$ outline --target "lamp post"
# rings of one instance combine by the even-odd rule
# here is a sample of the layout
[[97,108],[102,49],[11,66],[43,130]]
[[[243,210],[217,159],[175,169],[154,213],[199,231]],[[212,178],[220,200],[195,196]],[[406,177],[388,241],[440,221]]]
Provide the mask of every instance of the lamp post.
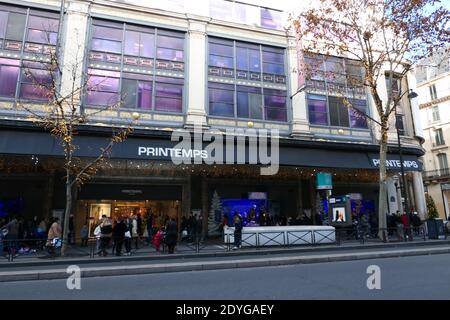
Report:
[[[401,174],[402,178],[400,183],[401,189],[401,194],[405,201],[404,210],[406,213],[408,229],[407,230],[407,235],[409,235],[411,241],[410,226],[410,217],[408,197],[407,193],[406,180],[405,170],[404,169],[403,154],[402,150],[399,123],[397,116],[397,104],[395,107],[395,117],[397,134],[400,163]],[[411,90],[407,97],[411,100],[418,97],[418,94]],[[399,200],[402,201],[402,199]],[[403,212],[400,213],[403,214]]]

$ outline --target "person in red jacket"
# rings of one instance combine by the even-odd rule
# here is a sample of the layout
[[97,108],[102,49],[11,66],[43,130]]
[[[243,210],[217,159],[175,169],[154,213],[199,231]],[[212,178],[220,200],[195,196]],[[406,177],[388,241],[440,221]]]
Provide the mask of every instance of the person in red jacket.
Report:
[[157,252],[159,253],[160,251],[160,247],[163,240],[163,231],[160,229],[158,229],[158,230],[154,236],[153,239],[153,245],[154,245]]
[[405,241],[412,241],[412,235],[410,231],[411,231],[410,222],[406,213],[403,213],[401,217],[401,221],[403,225],[404,231],[404,237]]

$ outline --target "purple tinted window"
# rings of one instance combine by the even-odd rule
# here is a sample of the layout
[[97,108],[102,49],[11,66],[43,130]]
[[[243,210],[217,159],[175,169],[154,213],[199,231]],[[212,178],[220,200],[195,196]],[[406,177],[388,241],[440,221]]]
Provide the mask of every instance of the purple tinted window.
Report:
[[183,51],[181,51],[170,49],[162,48],[158,48],[157,51],[157,58],[160,59],[175,61],[182,61],[184,57]]
[[179,113],[182,112],[182,100],[180,99],[175,99],[160,97],[156,97],[155,102],[155,109],[158,111],[171,112],[175,112]]
[[20,66],[20,60],[9,59],[1,58],[0,59],[0,65],[5,65],[16,66]]
[[266,108],[266,120],[273,121],[279,121],[286,122],[287,120],[287,111],[286,109],[272,108]]
[[[366,117],[364,116],[367,112],[367,105],[365,100],[355,100],[351,101],[353,108],[350,108],[349,110],[351,125],[352,128],[367,129],[368,125]],[[359,111],[359,112],[355,110],[354,109],[360,110]]]
[[28,26],[29,28],[41,30],[49,32],[57,33],[58,31],[59,25],[59,21],[55,19],[51,19],[43,17],[31,16],[29,17]]
[[139,82],[138,87],[138,108],[151,110],[152,108],[152,83],[149,83]]
[[[153,58],[155,55],[154,35],[150,34],[146,34],[142,33],[140,38],[141,44],[140,56],[143,57],[149,58]],[[183,57],[180,58],[183,59]]]
[[167,36],[163,36],[159,35],[157,41],[158,48],[159,47],[170,48],[179,50],[183,50],[184,48],[184,39],[180,38],[171,37]]
[[57,33],[48,32],[39,30],[29,29],[27,39],[27,41],[45,44],[49,44],[56,45],[57,39]]
[[33,84],[36,86],[49,86],[51,85],[53,80],[50,72],[43,70],[28,69],[29,70],[26,70],[23,79],[22,77],[22,82],[26,83]]
[[113,106],[117,104],[119,100],[118,98],[118,94],[114,93],[104,92],[98,92],[92,91],[87,93],[86,99],[86,103],[90,105],[105,106]]
[[311,95],[308,96],[308,100],[309,120],[311,124],[324,125],[328,125],[327,104],[326,97],[324,96]]
[[130,31],[126,31],[125,40],[125,47],[124,51],[126,55],[139,56],[140,50],[140,34],[137,32]]
[[214,103],[210,102],[209,109],[209,113],[212,115],[230,117],[234,117],[234,108],[233,104],[218,103]]
[[268,63],[264,63],[263,66],[263,72],[266,73],[273,74],[284,75],[284,65],[278,64]]
[[93,33],[93,38],[98,38],[117,41],[122,41],[122,37],[123,31],[120,29],[113,28],[107,27],[93,26],[92,35]]
[[234,104],[234,91],[217,89],[210,89],[209,92],[209,98],[211,102],[219,102],[231,104]]
[[51,91],[46,88],[37,86],[32,84],[24,83],[21,86],[20,93],[20,97],[23,99],[46,101],[50,99],[51,95]]
[[233,58],[218,56],[210,55],[209,60],[209,65],[212,66],[228,68],[233,68]]
[[4,38],[6,33],[6,29],[8,17],[8,13],[6,12],[0,11],[0,38]]
[[210,54],[224,56],[233,57],[233,48],[232,46],[210,43],[209,47],[210,51]]
[[119,79],[117,78],[113,78],[94,76],[90,76],[88,82],[88,90],[93,91],[117,92],[118,92],[119,84]]
[[[209,108],[209,112],[211,115],[231,117],[234,117],[234,91],[216,88],[209,88],[209,102],[210,100]],[[233,86],[226,86],[232,90]]]
[[122,48],[121,42],[112,41],[108,40],[97,39],[93,39],[92,42],[92,50],[106,52],[119,53],[120,55],[121,51],[121,46]]
[[265,95],[264,98],[264,102],[266,107],[273,107],[282,108],[286,108],[286,97],[284,96],[279,96]]
[[247,49],[245,48],[237,48],[236,51],[236,65],[237,69],[242,70],[248,70],[248,64]]
[[[5,97],[11,98],[15,97],[16,87],[20,70],[19,69],[18,67],[4,66],[0,66],[0,96]],[[3,59],[0,59],[0,63],[1,61]]]
[[162,83],[156,83],[156,90],[155,109],[159,111],[174,112],[182,112],[182,86],[178,85]]
[[272,29],[282,29],[281,21],[282,21],[281,13],[279,12],[263,8],[261,8],[261,26],[264,27]]

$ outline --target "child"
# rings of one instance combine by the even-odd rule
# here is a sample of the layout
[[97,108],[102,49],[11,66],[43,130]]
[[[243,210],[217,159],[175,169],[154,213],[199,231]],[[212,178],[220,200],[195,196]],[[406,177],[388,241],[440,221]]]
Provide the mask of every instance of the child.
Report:
[[153,239],[153,243],[155,247],[157,252],[159,253],[160,251],[161,242],[163,241],[163,231],[160,229],[159,228],[155,235]]

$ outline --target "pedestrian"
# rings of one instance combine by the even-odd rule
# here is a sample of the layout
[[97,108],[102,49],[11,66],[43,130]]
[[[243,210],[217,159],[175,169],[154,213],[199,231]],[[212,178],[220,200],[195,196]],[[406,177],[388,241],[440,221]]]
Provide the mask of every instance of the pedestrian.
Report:
[[126,225],[125,240],[125,249],[126,253],[125,254],[126,256],[130,256],[131,254],[131,243],[132,233],[131,235],[132,229],[132,224],[131,219],[126,217],[124,221],[125,225]]
[[242,238],[242,228],[243,230],[242,220],[241,216],[236,212],[234,215],[234,229],[235,227],[234,234],[234,246],[233,250],[235,250],[239,248],[241,248]]
[[159,228],[158,228],[156,233],[153,238],[153,244],[156,250],[156,252],[160,253],[160,248],[161,244],[163,241],[163,236],[164,238],[163,231]]
[[125,239],[125,234],[127,231],[127,227],[122,218],[123,217],[119,217],[116,224],[113,229],[113,236],[115,244],[116,256],[120,256],[121,255],[122,247],[123,244]]
[[177,239],[178,235],[177,226],[176,222],[174,218],[170,218],[170,219],[167,224],[166,231],[166,243],[168,247],[168,253],[173,255],[175,247],[177,243]]
[[105,215],[102,215],[102,220],[100,224],[100,249],[98,254],[101,256],[107,256],[107,250],[106,250],[111,240],[112,234],[112,223],[110,219]]
[[6,238],[8,246],[8,253],[13,256],[17,256],[16,255],[17,244],[16,243],[18,238],[19,228],[18,222],[15,216],[12,217],[12,218],[6,226],[7,232],[8,233]]
[[55,217],[51,226],[50,227],[48,232],[47,243],[48,250],[51,255],[55,255],[55,249],[60,247],[61,243],[61,239],[62,233],[61,225],[59,223],[59,218]]
[[88,227],[86,223],[85,223],[81,229],[80,231],[81,241],[81,246],[83,247],[87,247],[88,245],[88,235],[89,237]]
[[138,223],[137,218],[138,217],[134,216],[132,218],[131,224],[132,222],[132,227],[131,231],[132,239],[134,240],[135,244],[135,248],[137,251],[138,247],[138,241],[139,237],[138,230]]
[[153,236],[153,216],[151,211],[150,211],[147,217],[146,223],[147,227],[148,236],[147,241],[148,245],[151,245],[152,240]]

